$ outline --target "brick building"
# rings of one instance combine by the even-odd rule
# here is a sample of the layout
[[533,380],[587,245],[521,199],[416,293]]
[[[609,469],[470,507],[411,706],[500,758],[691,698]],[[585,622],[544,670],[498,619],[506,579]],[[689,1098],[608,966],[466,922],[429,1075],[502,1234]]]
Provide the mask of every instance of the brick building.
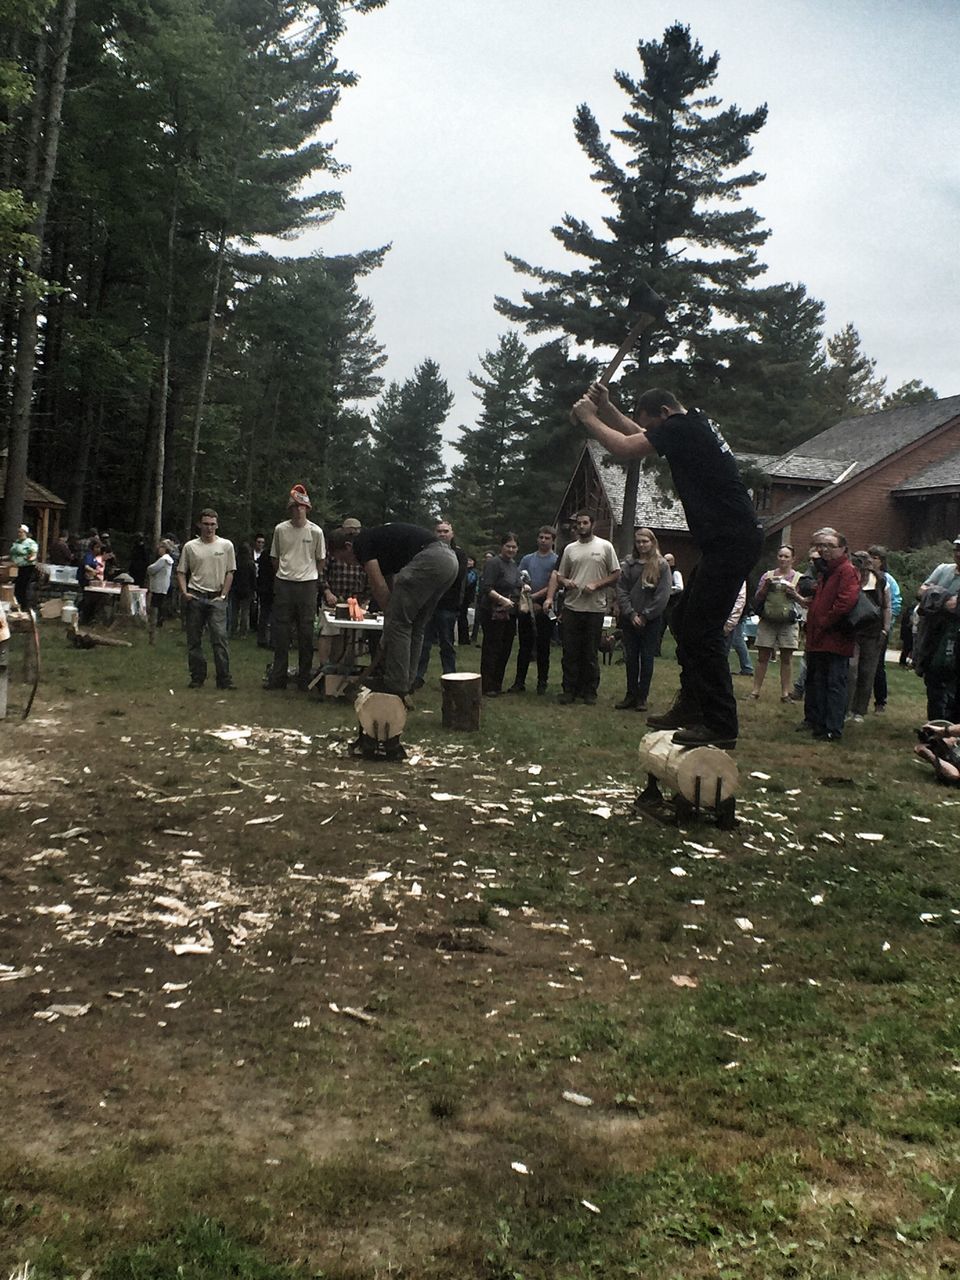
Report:
[[[737,454],[753,493],[767,539],[762,561],[772,564],[778,544],[787,540],[803,558],[813,532],[824,525],[838,528],[856,549],[878,542],[898,551],[954,538],[960,532],[960,396],[895,408],[857,418],[846,419],[785,454],[777,456]],[[586,442],[556,518],[558,529],[568,526],[573,512],[581,506],[595,513],[597,533],[616,542],[622,514],[625,469],[592,440]],[[663,552],[672,551],[684,573],[698,559],[678,500],[659,482],[658,463],[649,461],[642,467],[636,521],[655,529]]]

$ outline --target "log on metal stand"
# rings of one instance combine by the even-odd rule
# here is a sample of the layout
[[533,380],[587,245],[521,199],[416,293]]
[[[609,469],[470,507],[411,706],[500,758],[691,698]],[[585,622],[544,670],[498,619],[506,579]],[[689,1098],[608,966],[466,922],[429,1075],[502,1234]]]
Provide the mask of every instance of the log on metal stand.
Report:
[[356,699],[354,706],[359,724],[359,736],[351,748],[352,754],[369,758],[390,759],[403,759],[406,753],[400,741],[400,735],[406,723],[407,711],[403,698],[393,694],[362,688]]
[[481,706],[481,677],[474,673],[452,673],[441,676],[442,700],[442,728],[465,731],[476,731],[480,729]]
[[659,808],[663,800],[658,784],[662,782],[674,792],[673,817],[680,819],[699,815],[709,809],[721,827],[736,826],[735,800],[739,779],[736,763],[728,753],[718,748],[709,746],[688,748],[672,743],[672,731],[661,731],[645,735],[639,746],[640,765],[648,771],[649,779],[646,790],[638,797],[638,806],[650,809]]

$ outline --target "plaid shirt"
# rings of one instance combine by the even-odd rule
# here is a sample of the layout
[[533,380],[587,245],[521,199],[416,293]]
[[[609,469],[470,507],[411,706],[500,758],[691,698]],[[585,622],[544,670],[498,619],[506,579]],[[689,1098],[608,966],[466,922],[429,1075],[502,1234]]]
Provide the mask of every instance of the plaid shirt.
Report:
[[344,602],[353,595],[361,604],[369,603],[370,591],[365,570],[357,563],[345,564],[331,558],[327,562],[320,586],[321,598],[327,589],[334,594],[339,602]]

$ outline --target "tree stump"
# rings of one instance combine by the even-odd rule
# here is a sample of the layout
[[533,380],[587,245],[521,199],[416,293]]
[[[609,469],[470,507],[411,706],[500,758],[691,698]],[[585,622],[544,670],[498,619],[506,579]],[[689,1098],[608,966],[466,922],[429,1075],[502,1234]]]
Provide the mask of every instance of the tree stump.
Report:
[[452,673],[441,676],[442,700],[442,728],[472,732],[479,730],[481,711],[481,678],[479,674],[471,673]]
[[737,765],[728,753],[716,747],[685,748],[672,742],[672,730],[649,733],[639,742],[640,765],[690,803],[705,807],[719,807],[722,803],[735,797],[739,779]]

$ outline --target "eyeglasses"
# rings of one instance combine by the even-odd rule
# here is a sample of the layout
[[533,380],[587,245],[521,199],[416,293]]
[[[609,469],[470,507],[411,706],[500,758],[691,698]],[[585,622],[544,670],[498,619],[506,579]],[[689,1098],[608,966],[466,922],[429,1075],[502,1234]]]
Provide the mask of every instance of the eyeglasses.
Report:
[[822,549],[839,549],[839,543],[820,542],[815,542],[812,546]]

